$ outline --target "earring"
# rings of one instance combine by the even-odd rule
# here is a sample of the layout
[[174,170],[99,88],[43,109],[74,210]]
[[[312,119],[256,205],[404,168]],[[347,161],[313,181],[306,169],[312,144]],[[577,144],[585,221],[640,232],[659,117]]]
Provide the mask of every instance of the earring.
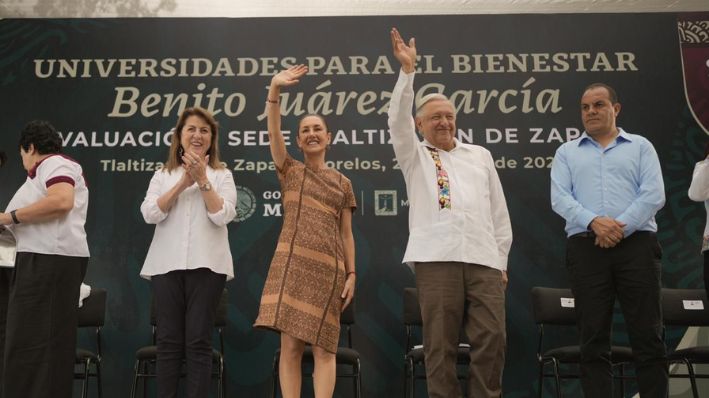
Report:
[[184,154],[184,150],[182,146],[181,145],[178,149],[178,156],[181,158]]

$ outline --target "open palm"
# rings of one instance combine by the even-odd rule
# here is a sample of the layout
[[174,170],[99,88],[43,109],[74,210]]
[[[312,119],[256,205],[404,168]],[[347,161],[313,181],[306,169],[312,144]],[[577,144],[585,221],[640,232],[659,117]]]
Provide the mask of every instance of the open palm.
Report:
[[272,79],[272,84],[281,87],[290,86],[298,83],[300,78],[308,72],[308,68],[303,64],[293,66],[276,74]]
[[396,28],[392,28],[390,33],[392,45],[392,50],[394,55],[401,64],[404,69],[411,69],[415,66],[417,53],[415,43],[415,39],[411,38],[408,43],[405,42]]

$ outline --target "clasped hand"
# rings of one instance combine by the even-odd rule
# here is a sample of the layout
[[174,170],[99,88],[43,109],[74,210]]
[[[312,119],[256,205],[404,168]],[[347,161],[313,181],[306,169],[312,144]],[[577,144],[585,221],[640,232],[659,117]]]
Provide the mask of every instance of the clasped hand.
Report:
[[196,182],[200,184],[207,181],[206,170],[209,160],[209,155],[207,155],[203,158],[191,151],[183,153],[182,160],[183,162],[182,166],[185,171],[183,178],[184,187],[188,187]]
[[602,216],[604,217],[596,217],[591,223],[591,228],[596,236],[595,241],[595,245],[604,248],[611,248],[617,245],[624,237],[624,227],[627,225],[610,217]]

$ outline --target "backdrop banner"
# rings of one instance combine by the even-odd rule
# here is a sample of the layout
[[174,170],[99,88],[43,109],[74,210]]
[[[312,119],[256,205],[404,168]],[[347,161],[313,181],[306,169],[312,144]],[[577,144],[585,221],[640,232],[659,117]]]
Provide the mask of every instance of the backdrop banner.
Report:
[[[103,390],[106,398],[126,397],[131,385],[135,349],[150,342],[150,283],[138,277],[155,227],[144,223],[139,209],[152,174],[166,159],[173,128],[183,107],[202,106],[213,112],[220,125],[220,148],[224,163],[233,171],[238,190],[238,214],[229,228],[236,277],[226,285],[230,291],[229,322],[225,336],[229,396],[269,397],[273,356],[278,344],[277,334],[252,329],[263,285],[281,226],[282,209],[278,181],[269,154],[264,105],[271,75],[289,65],[305,63],[311,72],[281,96],[284,129],[290,154],[302,160],[294,141],[298,118],[308,112],[326,116],[333,138],[326,160],[352,180],[359,207],[353,219],[358,273],[354,346],[362,354],[363,397],[403,396],[405,330],[402,321],[402,289],[414,285],[413,274],[401,263],[408,233],[408,203],[404,182],[388,138],[386,112],[399,67],[392,54],[388,30],[395,25],[405,37],[415,37],[420,58],[415,82],[416,96],[439,91],[449,96],[457,108],[458,139],[485,147],[492,152],[507,198],[515,238],[509,260],[510,283],[507,294],[508,353],[504,377],[505,398],[526,397],[538,389],[536,352],[537,336],[529,299],[532,286],[566,287],[564,221],[549,206],[549,170],[557,146],[582,134],[579,100],[585,85],[602,81],[616,88],[623,107],[617,123],[627,131],[648,137],[656,147],[663,167],[668,202],[658,216],[659,236],[664,249],[663,286],[702,288],[700,246],[705,214],[702,206],[686,198],[694,163],[701,158],[706,135],[693,116],[701,117],[706,128],[709,72],[705,14],[664,14],[505,15],[216,19],[0,19],[0,151],[6,151],[9,161],[0,171],[0,208],[4,208],[25,177],[17,147],[20,128],[31,119],[49,119],[61,133],[66,153],[83,164],[91,195],[87,226],[91,257],[85,283],[108,290],[107,323],[103,335]],[[614,338],[619,344],[628,343],[621,315],[615,317]],[[573,329],[548,333],[555,342],[575,343]],[[350,397],[351,389],[343,379],[337,387],[337,397]],[[563,389],[572,396],[580,395],[578,382],[569,381]],[[685,331],[669,331],[668,344],[675,345]],[[89,343],[88,335],[81,335],[81,343]]]

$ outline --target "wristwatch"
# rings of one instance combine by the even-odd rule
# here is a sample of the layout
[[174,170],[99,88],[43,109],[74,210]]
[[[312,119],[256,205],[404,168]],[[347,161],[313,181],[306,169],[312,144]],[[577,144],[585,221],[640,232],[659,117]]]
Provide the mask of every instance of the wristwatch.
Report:
[[209,181],[205,183],[200,185],[199,186],[200,191],[209,191],[213,188],[212,187]]

